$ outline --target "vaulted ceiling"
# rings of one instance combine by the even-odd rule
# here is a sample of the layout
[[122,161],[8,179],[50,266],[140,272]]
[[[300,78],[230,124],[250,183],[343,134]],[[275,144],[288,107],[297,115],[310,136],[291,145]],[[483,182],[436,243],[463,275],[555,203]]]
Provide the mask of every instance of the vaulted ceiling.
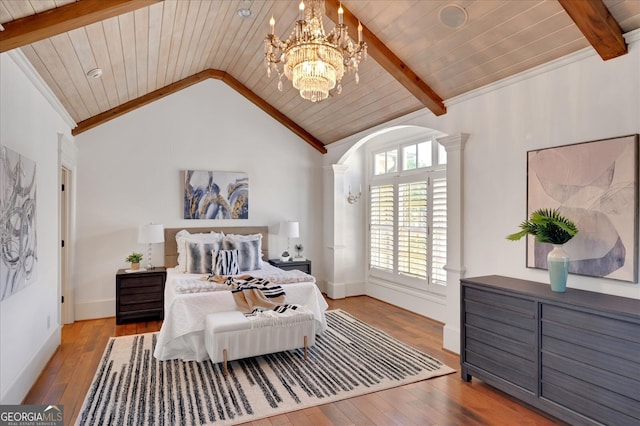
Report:
[[[358,21],[362,22],[370,56],[360,67],[360,84],[348,75],[343,80],[343,92],[316,104],[303,100],[287,81],[282,92],[277,89],[277,77],[267,77],[264,65],[263,40],[269,29],[269,17],[276,17],[276,34],[284,38],[289,34],[297,16],[297,0],[0,0],[0,52],[19,47],[77,124],[74,135],[207,78],[221,79],[323,153],[326,145],[363,130],[426,107],[437,115],[446,114],[446,100],[587,47],[594,48],[604,61],[627,53],[622,34],[640,28],[640,0],[344,0],[345,20],[354,39]],[[333,28],[340,0],[326,0],[325,29]],[[102,68],[102,77],[97,80],[86,75],[93,68]],[[248,8],[253,14],[245,19],[237,11]],[[460,27],[454,28],[457,18],[467,16]]]

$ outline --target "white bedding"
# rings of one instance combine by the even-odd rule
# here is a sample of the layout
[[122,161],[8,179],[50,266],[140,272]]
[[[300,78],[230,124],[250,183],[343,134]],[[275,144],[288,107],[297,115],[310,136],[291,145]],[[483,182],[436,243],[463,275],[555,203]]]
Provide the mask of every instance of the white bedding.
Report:
[[[217,312],[238,311],[230,291],[202,291],[183,293],[178,292],[177,288],[184,284],[186,280],[198,280],[204,275],[180,273],[173,268],[168,268],[167,273],[167,280],[165,286],[165,306],[164,321],[159,334],[154,356],[160,360],[180,359],[202,361],[208,358],[204,340],[204,331],[205,319],[208,314]],[[316,329],[319,334],[327,329],[324,313],[328,306],[321,293],[313,281],[282,284],[286,294],[286,302],[303,305],[312,311],[316,320]],[[242,273],[271,280],[282,274],[283,271],[263,261],[262,269]],[[294,272],[291,276],[301,276]]]

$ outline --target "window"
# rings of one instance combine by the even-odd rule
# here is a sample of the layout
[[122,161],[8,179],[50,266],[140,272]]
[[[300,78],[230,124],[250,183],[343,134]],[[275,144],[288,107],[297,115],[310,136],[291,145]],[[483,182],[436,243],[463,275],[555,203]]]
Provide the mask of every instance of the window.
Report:
[[371,199],[371,246],[376,248],[371,253],[371,264],[377,268],[388,271],[393,271],[393,257],[394,213],[394,189],[393,185],[380,185],[382,186],[372,187],[370,199]]
[[428,237],[427,216],[427,190],[428,182],[423,180],[398,184],[398,248],[397,252],[398,262],[398,273],[413,277],[426,279],[427,275],[427,241]]
[[[373,154],[373,162],[370,192],[370,270],[372,275],[405,285],[443,294],[446,283],[446,272],[443,268],[446,263],[446,242],[447,223],[446,200],[446,156],[441,146],[434,141],[423,142],[404,145]],[[396,163],[400,152],[400,164]]]
[[432,142],[430,141],[405,146],[402,148],[403,156],[403,170],[413,170],[419,168],[431,167],[432,163]]
[[375,154],[374,163],[374,175],[380,175],[397,171],[397,149],[384,152]]

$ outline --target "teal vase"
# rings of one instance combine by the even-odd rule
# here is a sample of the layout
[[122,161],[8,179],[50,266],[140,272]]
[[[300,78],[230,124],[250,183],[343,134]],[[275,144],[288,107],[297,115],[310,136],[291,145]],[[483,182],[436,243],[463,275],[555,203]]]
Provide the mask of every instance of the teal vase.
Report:
[[551,290],[555,292],[565,292],[569,266],[569,257],[564,250],[562,244],[554,244],[552,249],[547,256],[547,264],[549,273]]

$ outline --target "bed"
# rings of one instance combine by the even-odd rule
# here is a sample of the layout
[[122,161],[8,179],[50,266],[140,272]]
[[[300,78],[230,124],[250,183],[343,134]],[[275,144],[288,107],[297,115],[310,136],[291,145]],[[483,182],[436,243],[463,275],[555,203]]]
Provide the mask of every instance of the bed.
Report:
[[[250,265],[260,267],[250,270],[245,270],[239,273],[262,278],[281,285],[286,293],[286,302],[303,305],[312,311],[315,319],[317,333],[322,333],[326,328],[325,311],[328,305],[315,283],[315,278],[300,271],[282,271],[262,259],[267,259],[268,235],[268,227],[227,227],[223,228],[165,228],[165,265],[167,269],[167,280],[165,284],[165,308],[164,321],[159,333],[154,356],[159,360],[167,360],[176,359],[202,361],[208,359],[204,338],[205,319],[208,314],[238,310],[230,291],[217,289],[215,283],[200,280],[208,275],[201,270],[196,273],[184,270],[184,258],[179,260],[178,244],[175,238],[187,231],[186,239],[196,235],[203,235],[215,232],[228,235],[259,237],[252,240],[254,244],[260,244],[260,259],[251,259]],[[211,260],[204,259],[199,261],[204,265]],[[244,237],[237,237],[243,242]]]

